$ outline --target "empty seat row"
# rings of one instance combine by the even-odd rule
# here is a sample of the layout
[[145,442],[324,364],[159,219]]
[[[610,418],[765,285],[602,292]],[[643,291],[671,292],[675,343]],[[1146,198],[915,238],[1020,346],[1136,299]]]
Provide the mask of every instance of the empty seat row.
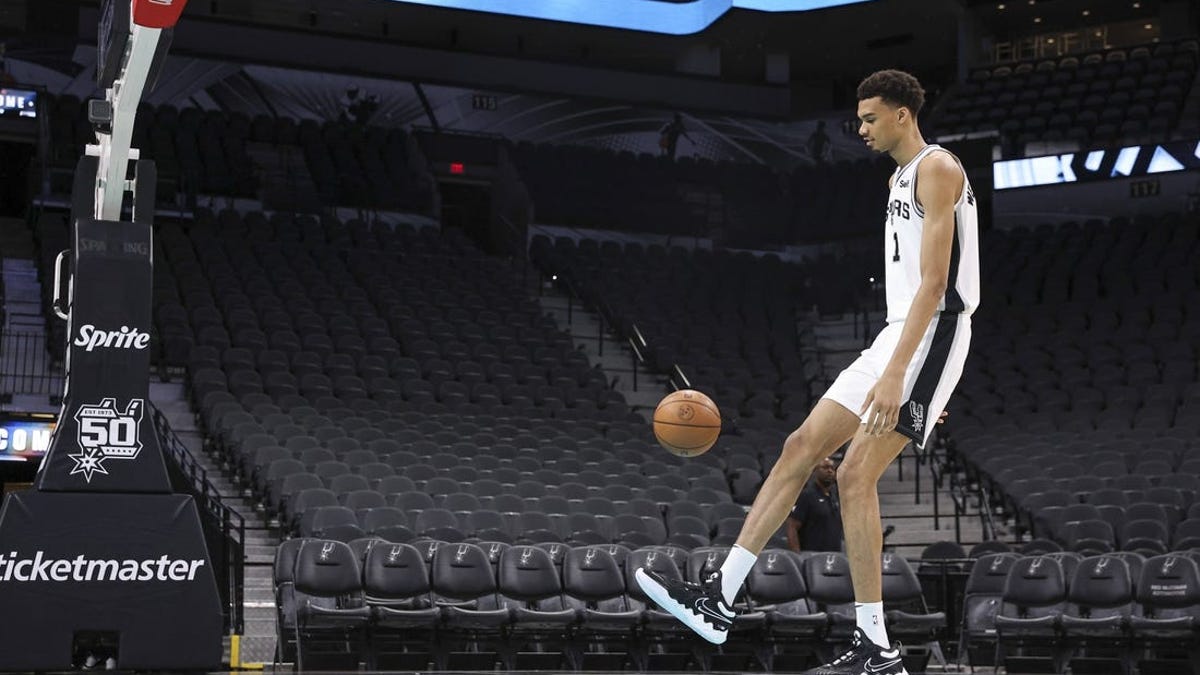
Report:
[[[603,662],[611,669],[673,666],[711,668],[715,662],[768,669],[808,664],[824,655],[826,648],[847,638],[855,620],[848,562],[843,554],[806,556],[768,548],[753,569],[738,600],[739,626],[721,652],[700,648],[700,641],[669,615],[650,605],[633,578],[633,571],[644,566],[674,578],[701,579],[719,568],[729,548],[706,548],[688,552],[670,546],[630,549],[619,546],[508,545],[420,541],[414,545],[367,540],[344,543],[319,539],[298,539],[285,542],[277,553],[275,571],[281,658],[309,668],[317,659],[332,659],[344,667],[356,666],[362,653],[369,668],[395,667],[452,669],[469,663],[477,669],[580,667]],[[884,555],[884,596],[891,633],[918,642],[929,641],[946,625],[945,616],[925,611],[917,576],[902,558]]]

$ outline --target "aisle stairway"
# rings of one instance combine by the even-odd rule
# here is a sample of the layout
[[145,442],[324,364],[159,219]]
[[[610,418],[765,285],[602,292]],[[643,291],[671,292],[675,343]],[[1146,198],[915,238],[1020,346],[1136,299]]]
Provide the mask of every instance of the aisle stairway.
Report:
[[150,393],[152,402],[167,417],[172,429],[207,473],[209,478],[218,489],[224,503],[245,517],[246,543],[244,570],[245,586],[244,606],[245,632],[240,638],[240,661],[244,664],[268,662],[273,661],[276,638],[276,627],[272,581],[272,565],[278,537],[254,506],[230,480],[229,472],[204,450],[204,439],[201,431],[196,428],[196,418],[186,397],[184,385],[180,382],[167,382],[151,381]]

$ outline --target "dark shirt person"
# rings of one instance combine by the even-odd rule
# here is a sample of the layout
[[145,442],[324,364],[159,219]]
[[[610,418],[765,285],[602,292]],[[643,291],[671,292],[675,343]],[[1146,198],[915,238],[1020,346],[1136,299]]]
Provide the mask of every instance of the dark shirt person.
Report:
[[841,551],[843,547],[843,529],[836,485],[836,466],[832,458],[826,458],[815,468],[812,479],[801,492],[787,521],[789,548],[795,551]]

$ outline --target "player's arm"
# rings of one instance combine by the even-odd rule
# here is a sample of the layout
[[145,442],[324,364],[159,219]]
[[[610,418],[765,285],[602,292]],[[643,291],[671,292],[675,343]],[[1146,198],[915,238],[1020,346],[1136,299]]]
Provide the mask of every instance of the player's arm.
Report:
[[801,541],[800,534],[804,523],[808,520],[809,503],[805,492],[807,485],[801,492],[786,521],[786,525],[789,547],[793,550],[799,552],[801,549]]
[[962,173],[956,161],[944,152],[929,154],[917,167],[917,197],[925,212],[920,259],[921,280],[909,310],[896,348],[882,376],[867,398],[863,411],[872,410],[866,421],[868,434],[881,435],[894,429],[898,419],[907,368],[946,292],[955,226],[955,205],[963,185]]

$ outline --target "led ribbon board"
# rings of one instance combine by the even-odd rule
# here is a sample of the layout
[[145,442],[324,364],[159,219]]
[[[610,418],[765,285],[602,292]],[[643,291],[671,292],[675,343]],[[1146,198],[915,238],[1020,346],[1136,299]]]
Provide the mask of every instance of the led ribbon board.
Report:
[[47,451],[55,425],[55,415],[5,415],[0,418],[0,461],[8,461],[23,462],[29,460],[39,460]]
[[1200,141],[1180,141],[1082,152],[993,162],[994,189],[998,190],[1059,184],[1089,182],[1200,169]]
[[0,88],[0,114],[32,118],[37,116],[37,90],[10,88]]
[[688,2],[669,2],[658,0],[525,0],[519,2],[499,2],[495,0],[392,0],[398,2],[454,9],[493,13],[533,19],[559,21],[586,25],[679,35],[701,32],[732,8],[769,12],[799,12],[871,1],[867,0],[692,0]]

